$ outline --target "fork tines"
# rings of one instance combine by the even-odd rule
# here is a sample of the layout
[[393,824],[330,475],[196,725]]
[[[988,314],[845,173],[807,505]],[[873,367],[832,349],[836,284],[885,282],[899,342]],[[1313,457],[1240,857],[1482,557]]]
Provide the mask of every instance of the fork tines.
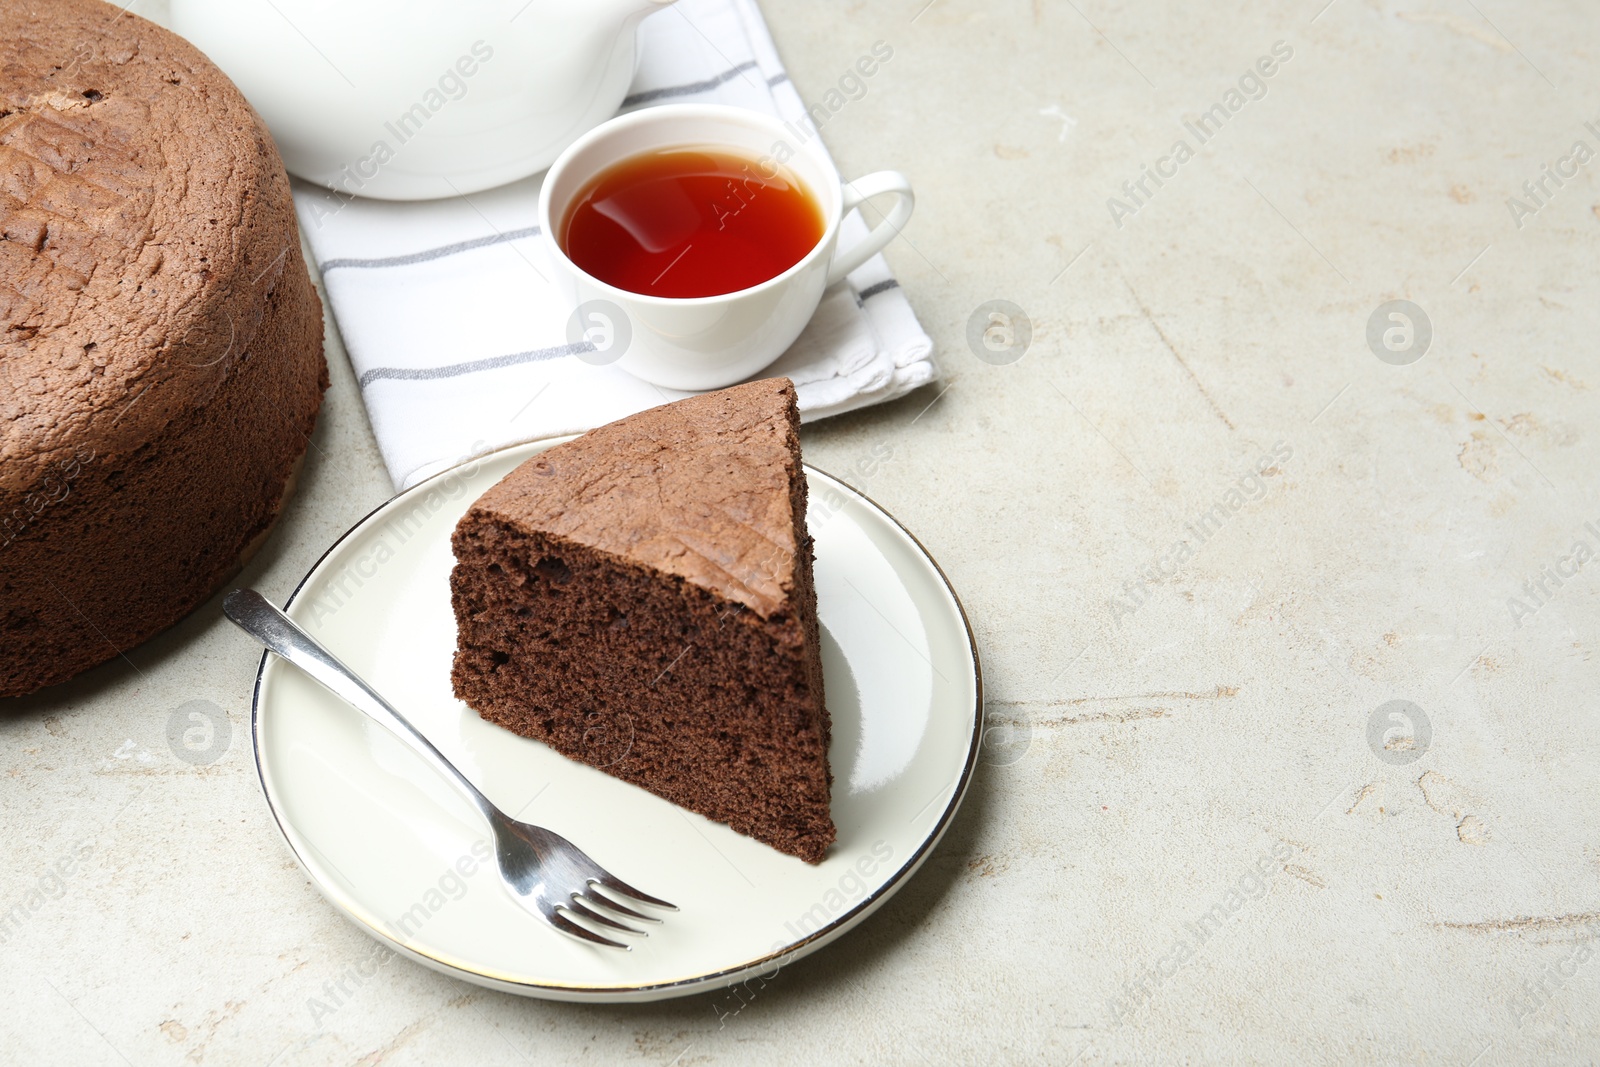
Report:
[[649,936],[646,932],[615,919],[591,906],[595,905],[626,917],[648,923],[661,923],[661,919],[623,905],[597,889],[601,887],[617,895],[630,897],[642,903],[675,911],[676,907],[670,903],[637,890],[613,876],[589,879],[585,891],[572,893],[569,901],[556,904],[556,910],[550,920],[552,925],[566,933],[592,943],[631,950],[631,946],[596,933],[569,918],[567,912],[604,927],[641,936]]

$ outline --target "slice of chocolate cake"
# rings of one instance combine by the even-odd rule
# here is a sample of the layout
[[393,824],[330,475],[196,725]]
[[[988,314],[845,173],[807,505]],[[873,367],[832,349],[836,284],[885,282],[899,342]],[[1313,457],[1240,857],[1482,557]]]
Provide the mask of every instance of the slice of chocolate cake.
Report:
[[617,421],[529,459],[480,498],[456,526],[451,586],[459,633],[452,677],[456,694],[487,720],[551,745],[558,751],[809,862],[819,862],[836,835],[829,811],[829,721],[825,701],[794,387],[788,379],[769,379],[675,402]]

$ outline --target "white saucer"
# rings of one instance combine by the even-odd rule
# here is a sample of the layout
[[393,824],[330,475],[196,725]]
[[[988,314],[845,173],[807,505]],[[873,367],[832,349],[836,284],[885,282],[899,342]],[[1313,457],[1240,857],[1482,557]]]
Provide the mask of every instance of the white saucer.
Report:
[[945,831],[970,781],[982,732],[980,664],[962,609],[942,573],[914,538],[877,506],[833,477],[808,468],[827,701],[832,718],[833,815],[839,838],[822,865],[806,864],[482,720],[452,694],[449,674],[456,633],[448,586],[453,526],[472,501],[517,464],[556,441],[514,447],[420,484],[377,509],[337,542],[311,570],[292,597],[287,612],[399,707],[489,798],[513,816],[560,832],[619,877],[680,907],[627,952],[585,945],[556,932],[512,902],[487,858],[488,829],[443,781],[385,730],[274,656],[264,656],[256,687],[252,725],[258,769],[269,805],[296,856],[325,897],[382,942],[446,974],[507,992],[572,1001],[642,1001],[677,996],[766,974],[821,947],[860,922],[907,881]]

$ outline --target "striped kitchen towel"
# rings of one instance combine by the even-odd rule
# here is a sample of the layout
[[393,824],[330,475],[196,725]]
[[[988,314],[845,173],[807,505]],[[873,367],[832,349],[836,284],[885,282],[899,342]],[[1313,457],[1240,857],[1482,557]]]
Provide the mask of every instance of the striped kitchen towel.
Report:
[[[654,387],[613,366],[594,366],[578,358],[565,334],[570,310],[545,279],[554,276],[540,244],[537,217],[540,176],[465,197],[423,202],[336,201],[326,189],[296,181],[295,196],[301,221],[351,360],[379,447],[397,490],[460,462],[506,445],[582,431],[687,394]],[[827,295],[802,337],[764,375],[787,375],[795,381],[802,415],[808,421],[899,397],[938,376],[928,338],[881,256],[873,258]],[[785,72],[755,0],[681,0],[640,25],[641,64],[623,110],[686,101],[733,104],[776,114],[813,135],[818,129]],[[867,226],[854,211],[840,229],[844,247],[863,236]]]

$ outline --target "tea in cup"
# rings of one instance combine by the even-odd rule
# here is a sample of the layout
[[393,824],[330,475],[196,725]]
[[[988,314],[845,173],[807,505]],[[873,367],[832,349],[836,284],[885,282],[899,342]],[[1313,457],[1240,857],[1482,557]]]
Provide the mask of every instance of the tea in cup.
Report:
[[[618,365],[638,377],[664,387],[686,390],[718,389],[749,377],[775,361],[801,333],[827,289],[883,248],[908,220],[915,200],[908,180],[896,171],[881,171],[844,184],[815,138],[803,138],[793,126],[758,112],[714,105],[665,105],[618,117],[592,130],[561,154],[544,179],[539,210],[543,237],[572,307],[605,300],[626,316],[627,345]],[[896,199],[885,220],[849,249],[837,249],[839,222],[852,207],[879,193],[893,193]]]

